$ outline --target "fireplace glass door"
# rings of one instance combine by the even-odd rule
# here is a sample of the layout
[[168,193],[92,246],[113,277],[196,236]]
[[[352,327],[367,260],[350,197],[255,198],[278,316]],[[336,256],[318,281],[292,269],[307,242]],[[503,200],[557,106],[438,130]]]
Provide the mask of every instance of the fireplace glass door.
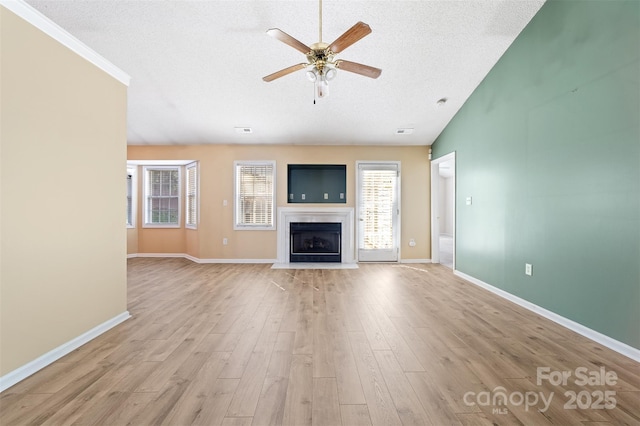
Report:
[[315,222],[292,222],[290,225],[290,262],[341,262],[341,223]]

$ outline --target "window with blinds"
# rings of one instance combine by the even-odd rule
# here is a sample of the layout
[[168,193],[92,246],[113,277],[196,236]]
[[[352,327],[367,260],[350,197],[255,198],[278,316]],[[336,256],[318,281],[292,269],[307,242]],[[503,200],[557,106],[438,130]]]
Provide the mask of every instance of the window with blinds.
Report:
[[136,208],[136,167],[129,167],[128,165],[126,172],[126,182],[127,186],[126,191],[127,202],[126,210],[127,208],[126,217],[126,224],[127,228],[135,228]]
[[198,182],[197,163],[192,163],[186,166],[186,197],[185,206],[186,204],[185,213],[185,225],[186,227],[195,229],[197,227],[198,213]]
[[274,217],[275,193],[275,161],[265,161],[263,162],[235,162],[235,229],[275,229]]
[[175,227],[179,226],[180,212],[180,167],[146,167],[144,175],[145,179],[145,225],[156,226],[166,226]]
[[133,226],[132,203],[133,202],[132,197],[132,188],[133,190],[132,181],[132,175],[128,173],[127,174],[127,211],[126,224],[129,228]]
[[366,169],[361,171],[361,204],[360,209],[363,222],[363,237],[360,248],[367,249],[390,249],[394,247],[394,214],[393,210],[395,208],[397,170],[376,170]]

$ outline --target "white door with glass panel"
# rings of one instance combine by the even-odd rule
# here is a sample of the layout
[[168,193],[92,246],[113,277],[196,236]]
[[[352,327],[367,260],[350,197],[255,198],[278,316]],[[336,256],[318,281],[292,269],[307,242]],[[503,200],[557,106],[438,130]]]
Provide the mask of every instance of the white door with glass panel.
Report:
[[357,206],[358,228],[358,261],[398,261],[400,173],[400,162],[357,162]]

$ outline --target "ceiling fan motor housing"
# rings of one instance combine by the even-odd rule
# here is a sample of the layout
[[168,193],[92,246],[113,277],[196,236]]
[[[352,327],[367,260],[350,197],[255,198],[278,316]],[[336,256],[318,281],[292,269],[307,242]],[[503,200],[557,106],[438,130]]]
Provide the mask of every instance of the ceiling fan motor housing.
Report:
[[328,65],[333,66],[334,64],[333,57],[334,59],[334,53],[329,50],[329,45],[325,43],[319,42],[311,45],[311,51],[307,54],[307,58],[309,62],[309,64],[315,66],[319,71],[323,71],[324,67]]

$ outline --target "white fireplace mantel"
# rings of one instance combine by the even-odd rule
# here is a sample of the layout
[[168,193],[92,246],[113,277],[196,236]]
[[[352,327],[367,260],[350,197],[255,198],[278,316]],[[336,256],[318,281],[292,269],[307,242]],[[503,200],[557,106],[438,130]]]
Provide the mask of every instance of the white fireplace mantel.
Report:
[[355,263],[354,250],[355,250],[354,233],[354,209],[347,207],[278,207],[277,238],[277,259],[278,263],[289,263],[290,222],[337,222],[342,224],[342,234],[341,243],[342,263]]

